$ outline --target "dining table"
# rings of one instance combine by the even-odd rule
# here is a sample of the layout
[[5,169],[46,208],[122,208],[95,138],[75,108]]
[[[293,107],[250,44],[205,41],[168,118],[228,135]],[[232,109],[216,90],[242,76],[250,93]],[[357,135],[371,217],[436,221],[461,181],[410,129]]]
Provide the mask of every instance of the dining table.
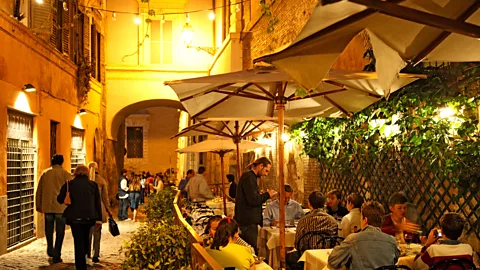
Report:
[[[333,249],[314,249],[310,250],[307,250],[304,252],[299,260],[304,262],[304,270],[325,270],[330,269],[328,266],[328,258],[331,253]],[[403,265],[412,268],[416,256],[421,250],[422,246],[418,244],[410,244],[409,246],[404,244],[400,244],[399,247],[401,251],[401,255],[398,260],[397,265]]]
[[[259,252],[259,256],[267,258],[269,264],[274,270],[279,269],[280,265],[279,261],[280,255],[280,235],[279,228],[275,226],[265,226],[260,229],[259,237],[258,242]],[[287,249],[293,249],[295,245],[295,238],[296,230],[295,226],[290,228],[285,228],[285,245]]]

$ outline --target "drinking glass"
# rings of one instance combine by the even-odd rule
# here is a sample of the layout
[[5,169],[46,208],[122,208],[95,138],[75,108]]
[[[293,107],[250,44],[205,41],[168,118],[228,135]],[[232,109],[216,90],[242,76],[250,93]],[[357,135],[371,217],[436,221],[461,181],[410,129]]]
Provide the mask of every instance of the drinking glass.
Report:
[[413,235],[406,233],[405,233],[404,237],[405,241],[407,244],[407,249],[410,249],[410,244],[412,243],[413,239]]

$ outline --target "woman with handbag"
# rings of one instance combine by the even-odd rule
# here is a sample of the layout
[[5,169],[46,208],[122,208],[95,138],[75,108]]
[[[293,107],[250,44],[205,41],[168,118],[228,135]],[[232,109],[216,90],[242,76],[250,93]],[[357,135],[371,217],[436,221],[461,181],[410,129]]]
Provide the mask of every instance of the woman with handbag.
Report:
[[67,224],[71,226],[72,235],[74,239],[75,265],[77,270],[87,270],[86,255],[88,248],[89,233],[92,226],[101,226],[102,218],[102,212],[100,194],[97,184],[89,179],[89,170],[87,166],[83,165],[78,165],[74,172],[74,178],[62,186],[60,193],[57,197],[57,202],[68,205],[63,214]]

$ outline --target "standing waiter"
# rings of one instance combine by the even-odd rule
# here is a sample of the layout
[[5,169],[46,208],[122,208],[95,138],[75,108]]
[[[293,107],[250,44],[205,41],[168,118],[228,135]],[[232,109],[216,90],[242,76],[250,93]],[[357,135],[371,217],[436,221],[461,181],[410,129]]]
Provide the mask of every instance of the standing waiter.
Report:
[[273,190],[267,190],[267,193],[260,194],[257,179],[268,175],[271,168],[271,161],[265,157],[261,157],[253,162],[249,171],[243,173],[239,181],[237,188],[235,208],[235,219],[239,225],[241,233],[241,237],[256,250],[254,252],[258,254],[257,240],[258,234],[258,226],[262,224],[262,204],[277,193]]

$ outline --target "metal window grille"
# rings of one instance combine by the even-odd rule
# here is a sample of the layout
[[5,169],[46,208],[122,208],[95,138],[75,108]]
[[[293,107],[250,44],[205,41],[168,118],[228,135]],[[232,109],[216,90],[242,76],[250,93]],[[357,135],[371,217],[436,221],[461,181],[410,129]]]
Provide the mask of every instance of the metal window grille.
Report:
[[127,158],[143,158],[143,127],[127,127]]
[[82,165],[85,164],[85,153],[83,148],[84,140],[84,130],[83,130],[72,128],[71,145],[71,173],[73,173],[75,169],[78,165]]
[[7,248],[34,237],[34,175],[35,149],[32,145],[33,127],[33,117],[14,112],[9,112],[8,118],[7,131],[8,136],[7,143],[7,240]]
[[52,121],[50,123],[50,157],[57,153],[57,132],[58,122]]

